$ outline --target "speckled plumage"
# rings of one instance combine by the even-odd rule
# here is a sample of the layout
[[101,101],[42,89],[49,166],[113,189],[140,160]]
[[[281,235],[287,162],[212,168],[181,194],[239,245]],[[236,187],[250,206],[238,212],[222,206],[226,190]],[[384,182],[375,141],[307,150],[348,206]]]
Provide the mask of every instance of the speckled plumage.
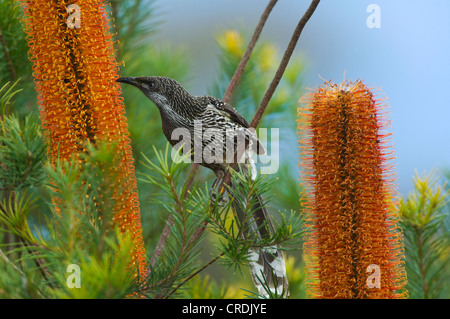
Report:
[[[181,129],[190,133],[190,145],[194,161],[214,171],[217,177],[222,177],[231,163],[235,161],[234,155],[237,151],[238,163],[251,162],[250,151],[260,154],[264,154],[264,148],[253,131],[249,128],[249,124],[232,106],[217,98],[210,96],[193,96],[176,81],[166,77],[136,77],[132,78],[121,78],[117,81],[137,86],[158,107],[161,116],[163,133],[173,147],[179,143],[179,135],[175,134],[177,129]],[[265,247],[251,249],[250,265],[254,282],[258,289],[260,294],[267,295],[261,284],[261,272],[270,286],[286,295],[288,285],[285,270],[283,253],[274,247]],[[246,222],[249,226],[245,236],[268,237],[273,230],[268,213],[263,204],[262,198],[258,197],[252,220]],[[242,219],[244,214],[241,209],[234,205],[238,218]],[[257,171],[252,169],[252,174]]]

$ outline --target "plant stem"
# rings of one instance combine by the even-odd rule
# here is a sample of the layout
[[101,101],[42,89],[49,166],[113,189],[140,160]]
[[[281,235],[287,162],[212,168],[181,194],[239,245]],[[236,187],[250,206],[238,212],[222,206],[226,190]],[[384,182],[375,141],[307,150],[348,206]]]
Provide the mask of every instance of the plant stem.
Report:
[[205,269],[209,266],[215,262],[226,253],[224,252],[223,252],[217,256],[204,265],[195,272],[189,276],[185,279],[179,284],[166,296],[162,299],[167,299],[177,290],[188,281]]
[[427,276],[427,268],[424,261],[423,242],[422,233],[422,229],[418,227],[415,227],[416,236],[417,240],[418,258],[419,269],[422,281],[423,297],[425,299],[429,299],[428,291]]
[[0,31],[0,42],[2,45],[5,57],[5,61],[6,60],[11,73],[10,76],[12,82],[15,78],[16,78],[17,74],[12,61],[10,57],[6,42],[3,35],[1,28]]
[[[171,228],[174,222],[172,214],[168,218],[166,225],[161,235],[150,262],[152,267],[155,265],[157,260],[161,255],[163,251],[167,241],[171,233]],[[193,181],[198,168],[198,163],[194,163],[191,168],[191,170],[185,182],[184,189],[187,191],[183,194],[185,196]]]
[[152,256],[150,263],[152,267],[156,264],[157,259],[161,256],[163,250],[170,235],[171,231],[171,227],[172,227],[174,222],[173,217],[171,214],[168,218],[167,222],[161,235],[157,245]]
[[235,72],[223,97],[223,101],[228,103],[231,97],[233,91],[240,79],[242,75],[246,65],[252,53],[258,39],[267,20],[270,13],[277,2],[277,0],[271,0],[266,7],[256,27],[251,39],[241,60]]
[[[13,263],[3,252],[0,247],[0,256],[3,261],[8,265],[11,266],[22,279],[24,282],[26,279],[26,274]],[[40,288],[36,288],[37,294],[43,299],[45,298],[39,289]]]
[[37,253],[31,249],[32,244],[30,244],[23,239],[23,238],[19,237],[19,239],[22,244],[26,249],[27,251],[34,258],[32,258],[36,266],[40,272],[42,276],[48,283],[51,288],[55,288],[51,281],[50,280],[50,276],[46,267],[44,266],[45,262],[42,258],[37,257]]
[[314,12],[320,1],[321,0],[313,0],[305,13],[301,19],[296,27],[286,50],[274,77],[267,90],[260,104],[250,125],[250,127],[256,128],[258,125],[266,109],[268,104],[282,77],[302,32],[304,27]]

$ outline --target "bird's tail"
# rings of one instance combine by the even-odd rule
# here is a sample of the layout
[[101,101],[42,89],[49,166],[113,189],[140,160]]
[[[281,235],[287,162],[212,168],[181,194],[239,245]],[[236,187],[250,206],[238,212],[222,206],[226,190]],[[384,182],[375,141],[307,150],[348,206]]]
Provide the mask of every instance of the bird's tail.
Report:
[[[254,284],[257,288],[260,295],[267,297],[269,296],[268,288],[274,294],[286,297],[289,295],[285,264],[285,260],[283,252],[276,246],[270,246],[262,247],[258,245],[250,249],[250,253],[249,264]],[[251,216],[245,213],[245,209],[239,201],[233,200],[232,205],[235,211],[241,227],[243,227],[242,237],[253,239],[256,243],[268,238],[273,234],[274,229],[264,202],[261,195],[256,195],[255,200],[248,199],[253,204]],[[231,186],[236,191],[236,181],[232,181]]]

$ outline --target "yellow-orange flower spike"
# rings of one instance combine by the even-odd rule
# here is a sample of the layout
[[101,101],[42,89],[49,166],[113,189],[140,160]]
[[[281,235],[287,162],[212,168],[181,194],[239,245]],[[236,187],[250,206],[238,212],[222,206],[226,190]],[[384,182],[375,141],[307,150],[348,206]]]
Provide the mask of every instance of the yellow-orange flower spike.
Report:
[[394,154],[389,131],[390,123],[385,101],[377,97],[359,80],[338,85],[329,82],[301,99],[304,106],[298,109],[299,122],[298,124],[301,176],[306,187],[307,232],[304,248],[307,270],[307,296],[315,298],[402,298],[407,296],[406,285],[406,274],[403,263],[404,249],[401,233],[398,224],[398,212],[395,207],[396,177],[393,164]]
[[118,205],[115,210],[115,219],[122,231],[131,233],[134,242],[133,267],[138,266],[140,276],[144,276],[146,272],[145,250],[142,234],[136,179],[123,100],[120,96],[120,87],[114,80],[119,77],[109,27],[108,13],[102,0],[57,1],[39,0],[20,1],[24,11],[24,20],[34,73],[35,82],[43,127],[49,142],[49,156],[53,165],[57,159],[69,159],[74,155],[85,151],[86,142],[96,143],[102,141],[117,144],[121,164],[119,176],[122,193],[117,196]]

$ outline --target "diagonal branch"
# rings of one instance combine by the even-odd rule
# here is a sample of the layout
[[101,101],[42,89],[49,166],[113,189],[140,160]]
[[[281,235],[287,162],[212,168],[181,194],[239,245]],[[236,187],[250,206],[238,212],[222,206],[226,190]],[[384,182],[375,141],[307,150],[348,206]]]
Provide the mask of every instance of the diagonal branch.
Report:
[[321,0],[313,0],[305,13],[299,22],[294,31],[290,41],[274,77],[267,90],[260,104],[250,125],[250,127],[256,128],[258,125],[266,109],[268,104],[282,77],[291,57],[300,36],[302,32],[304,27],[314,12],[320,1]]
[[163,251],[171,232],[171,227],[172,227],[174,223],[174,219],[173,215],[169,215],[167,222],[165,226],[155,249],[151,258],[150,262],[151,268],[150,266],[148,270],[149,273],[152,266],[155,266],[156,262],[161,255]]
[[[27,275],[12,262],[3,252],[0,247],[0,256],[4,263],[9,266],[22,278],[23,282],[26,282],[26,277]],[[36,289],[38,295],[44,299],[44,297],[42,293],[38,287]]]
[[[157,260],[161,255],[163,251],[167,241],[170,236],[171,232],[171,228],[174,223],[174,217],[171,215],[169,215],[167,222],[164,228],[156,247],[154,251],[150,262],[151,266],[155,265]],[[191,168],[191,170],[185,182],[184,189],[189,189],[193,181],[198,168],[198,163],[194,163]],[[148,273],[151,272],[149,268]],[[186,195],[186,191],[184,195]],[[184,196],[183,199],[184,201]]]
[[12,82],[15,78],[16,78],[17,74],[13,63],[9,54],[9,53],[6,42],[1,29],[0,30],[0,42],[2,46],[5,58],[6,61],[10,70],[10,76]]
[[225,254],[225,252],[223,252],[220,254],[212,259],[192,274],[186,278],[181,282],[166,296],[162,299],[167,299],[183,285],[199,273],[215,262]]
[[262,14],[248,45],[244,54],[235,72],[224,95],[223,99],[227,104],[230,99],[233,91],[236,86],[242,75],[246,65],[252,53],[258,39],[267,20],[270,13],[277,2],[277,0],[271,0],[267,6]]

